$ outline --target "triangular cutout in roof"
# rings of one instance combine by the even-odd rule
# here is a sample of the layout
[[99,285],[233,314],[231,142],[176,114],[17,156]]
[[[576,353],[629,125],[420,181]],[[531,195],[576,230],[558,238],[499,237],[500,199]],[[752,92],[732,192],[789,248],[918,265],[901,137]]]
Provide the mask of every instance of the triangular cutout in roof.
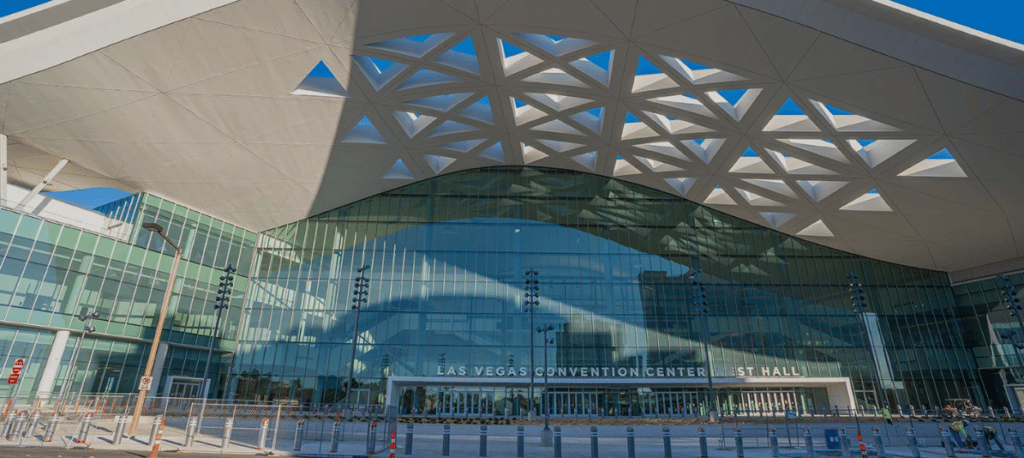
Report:
[[650,101],[665,106],[716,119],[718,118],[712,111],[699,100],[688,94],[683,94],[679,95],[675,95],[651,98]]
[[797,197],[795,193],[783,180],[771,179],[743,179],[743,181],[773,192],[790,197],[795,198]]
[[647,111],[644,111],[645,114],[664,129],[670,134],[675,135],[699,133],[711,132],[713,130],[689,121],[676,118],[675,117]]
[[392,113],[396,120],[402,128],[409,138],[413,138],[421,132],[437,118],[430,116],[421,115],[412,112],[398,111],[393,111]]
[[470,105],[460,113],[460,116],[493,125],[494,123],[494,117],[489,96],[484,96]]
[[967,175],[957,162],[948,149],[944,148],[943,149],[897,175],[903,177],[932,177],[955,178],[966,178]]
[[540,160],[548,157],[548,155],[536,148],[525,143],[521,143],[522,153],[524,164],[529,164]]
[[481,144],[486,140],[483,139],[476,139],[472,140],[466,140],[449,143],[438,146],[441,148],[461,153],[467,153]]
[[848,140],[848,144],[861,158],[866,163],[873,168],[897,154],[915,142],[915,140],[873,140],[860,139],[856,140]]
[[679,87],[678,83],[656,66],[648,59],[641,55],[638,59],[637,67],[635,73],[632,89],[631,93],[638,93]]
[[472,38],[468,37],[440,55],[435,61],[449,67],[472,73],[476,75],[480,75],[480,69],[475,47]]
[[402,54],[416,58],[421,58],[447,39],[452,36],[452,33],[437,33],[439,34],[420,35],[386,40],[366,45],[367,47]]
[[556,140],[542,139],[537,139],[536,141],[553,150],[559,153],[563,153],[571,150],[580,148],[585,145],[577,143]]
[[404,81],[398,88],[398,90],[403,90],[442,84],[455,83],[463,81],[456,77],[428,69],[419,69],[411,76]]
[[621,138],[623,140],[632,140],[644,138],[659,137],[659,133],[652,128],[631,112],[627,112],[625,121],[623,127]]
[[506,162],[502,142],[497,142],[480,152],[479,156],[482,157],[499,162],[504,163]]
[[541,118],[547,116],[547,113],[521,100],[514,97],[510,98],[513,110],[513,116],[517,126],[523,125]]
[[737,81],[743,81],[746,79],[735,74],[697,63],[677,58],[665,56],[660,57],[681,76],[691,83],[697,85],[713,83],[721,83]]
[[558,112],[569,110],[578,106],[593,102],[595,100],[584,98],[551,93],[539,93],[527,92],[526,95],[540,103]]
[[898,132],[901,130],[892,126],[819,102],[814,100],[810,100],[813,107],[839,132]]
[[699,158],[705,163],[709,163],[720,149],[725,142],[725,139],[721,138],[710,138],[706,139],[702,139],[684,140],[680,142],[689,149]]
[[845,186],[849,182],[845,181],[831,181],[809,180],[801,180],[796,183],[807,193],[809,197],[816,202],[820,202],[837,191]]
[[573,114],[569,116],[569,118],[579,123],[593,132],[601,134],[605,111],[605,107],[599,107],[593,109]]
[[635,159],[645,165],[653,172],[679,172],[684,170],[683,168],[657,160],[641,156],[634,156]]
[[720,185],[715,187],[704,201],[703,204],[728,205],[736,205],[735,201]]
[[765,151],[786,173],[793,175],[836,175],[834,171],[779,152],[766,148]]
[[796,235],[801,236],[829,237],[833,237],[834,235],[824,223],[822,220],[818,220],[802,230],[796,233]]
[[580,131],[560,120],[556,119],[533,127],[532,130],[542,131],[556,133],[568,134],[583,135]]
[[559,67],[550,67],[523,78],[522,82],[546,84],[584,88],[589,88],[590,85],[569,74]]
[[471,93],[453,93],[449,94],[444,94],[417,99],[403,102],[410,105],[437,111],[447,112],[474,94]]
[[753,192],[742,189],[736,188],[736,192],[748,202],[751,206],[782,206],[782,204],[774,200],[765,197]]
[[497,39],[502,66],[505,76],[509,76],[542,63],[545,61],[505,40]]
[[765,126],[764,131],[769,132],[818,132],[821,130],[792,99],[787,98],[783,104]]
[[752,149],[748,147],[729,170],[730,173],[753,174],[770,174],[774,175],[774,170]]
[[610,85],[611,68],[614,57],[614,49],[601,53],[575,60],[569,64],[600,83],[606,87]]
[[387,179],[415,179],[415,177],[409,169],[404,163],[402,159],[398,159],[385,173],[382,178]]
[[296,89],[292,92],[292,95],[304,95],[326,97],[348,97],[348,93],[323,61],[321,60],[298,85]]
[[434,155],[424,155],[423,157],[424,159],[434,172],[435,174],[439,173],[456,161],[456,159],[444,156]]
[[620,156],[618,156],[615,163],[613,171],[613,176],[618,176],[633,175],[640,174],[641,171]]
[[586,168],[592,171],[595,170],[597,161],[597,152],[592,151],[587,153],[574,156],[571,158],[575,161]]
[[880,211],[891,212],[892,210],[875,188],[840,208],[840,210],[859,211]]
[[797,214],[791,213],[769,212],[760,212],[760,214],[773,228],[777,228],[792,219]]
[[696,178],[690,177],[674,177],[672,178],[665,178],[664,181],[671,187],[681,195],[686,195],[689,191],[691,187],[696,180]]
[[477,128],[451,120],[446,120],[428,135],[428,137],[435,137],[473,131],[477,130]]
[[385,144],[386,142],[380,133],[369,119],[370,118],[364,116],[349,132],[340,142],[347,143],[374,144]]
[[690,161],[690,158],[677,149],[671,142],[665,141],[661,141],[659,142],[653,142],[634,145],[636,147],[648,151],[663,155],[668,157],[685,161]]
[[779,139],[779,141],[807,152],[815,154],[822,157],[846,164],[851,163],[838,147],[829,140],[817,139]]
[[552,35],[521,33],[516,33],[515,35],[534,46],[552,55],[559,57],[597,45],[598,43],[590,40]]
[[408,67],[406,65],[379,58],[356,55],[352,55],[352,58],[377,92],[386,85],[400,73]]
[[705,93],[709,98],[732,118],[737,121],[741,120],[756,100],[762,89],[758,88],[752,89],[742,89],[711,91]]

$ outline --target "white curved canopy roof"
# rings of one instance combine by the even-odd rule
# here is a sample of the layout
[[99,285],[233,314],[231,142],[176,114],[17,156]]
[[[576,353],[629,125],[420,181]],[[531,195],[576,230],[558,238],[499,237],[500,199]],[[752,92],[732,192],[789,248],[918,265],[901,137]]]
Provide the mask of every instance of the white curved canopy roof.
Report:
[[[0,42],[0,59],[16,58],[0,79],[0,129],[19,144],[12,148],[12,179],[33,185],[59,158],[69,158],[78,174],[57,178],[66,187],[101,185],[151,192],[255,230],[275,227],[418,180],[465,169],[504,164],[527,164],[585,171],[641,183],[825,245],[906,265],[956,272],[1024,256],[1024,182],[1020,142],[1024,137],[1024,55],[1020,47],[868,0],[777,2],[765,0],[373,0],[262,0],[218,1],[124,0],[63,23]],[[72,38],[81,33],[76,55],[40,54]],[[114,29],[128,17],[147,18]]]

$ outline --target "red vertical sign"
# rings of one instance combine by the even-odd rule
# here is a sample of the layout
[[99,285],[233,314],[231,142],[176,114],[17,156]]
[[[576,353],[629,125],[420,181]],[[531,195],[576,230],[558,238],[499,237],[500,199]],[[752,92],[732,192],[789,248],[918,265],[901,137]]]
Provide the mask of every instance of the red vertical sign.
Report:
[[7,385],[12,385],[17,383],[21,372],[24,366],[24,359],[19,359],[14,362],[11,373],[7,380]]

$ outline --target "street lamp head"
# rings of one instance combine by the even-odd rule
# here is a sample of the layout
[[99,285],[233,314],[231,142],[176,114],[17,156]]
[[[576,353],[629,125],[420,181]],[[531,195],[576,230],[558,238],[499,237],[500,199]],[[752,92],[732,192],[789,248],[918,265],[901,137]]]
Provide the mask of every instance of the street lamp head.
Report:
[[91,313],[93,318],[98,318],[100,314],[99,313],[98,311],[95,311]]
[[142,227],[147,230],[160,234],[164,231],[163,227],[159,224],[151,222],[142,223]]
[[356,272],[362,273],[367,270],[371,268],[371,266],[369,265],[364,265],[356,270],[358,271]]

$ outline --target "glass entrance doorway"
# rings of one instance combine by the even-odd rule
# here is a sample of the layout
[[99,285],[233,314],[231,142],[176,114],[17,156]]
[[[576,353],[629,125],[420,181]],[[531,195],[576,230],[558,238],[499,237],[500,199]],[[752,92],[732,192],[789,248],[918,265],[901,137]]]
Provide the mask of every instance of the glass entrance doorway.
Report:
[[451,390],[438,392],[438,400],[437,415],[442,416],[460,417],[475,416],[490,416],[494,414],[494,398],[493,393],[485,391],[473,390]]
[[645,416],[666,417],[674,417],[697,416],[700,412],[700,404],[703,398],[699,393],[693,392],[668,392],[654,391],[646,394],[643,399],[643,413]]

